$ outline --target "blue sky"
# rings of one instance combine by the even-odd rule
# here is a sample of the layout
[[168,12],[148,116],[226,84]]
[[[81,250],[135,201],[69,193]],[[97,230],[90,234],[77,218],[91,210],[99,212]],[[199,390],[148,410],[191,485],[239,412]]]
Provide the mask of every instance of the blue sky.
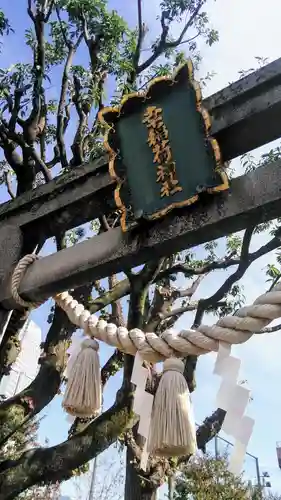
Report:
[[[238,70],[255,67],[255,56],[261,56],[273,60],[280,56],[280,23],[281,7],[280,0],[268,0],[266,10],[263,3],[252,0],[208,0],[208,6],[210,18],[213,25],[220,33],[220,42],[211,48],[201,47],[203,58],[200,77],[213,70],[216,74],[204,91],[204,95],[209,95],[222,88],[238,78]],[[280,415],[281,410],[280,381],[280,364],[281,342],[280,332],[266,336],[257,336],[244,345],[233,349],[234,355],[238,355],[242,361],[241,379],[246,379],[252,391],[253,401],[249,406],[248,414],[256,420],[254,432],[248,447],[249,452],[260,457],[261,469],[269,471],[274,489],[281,492],[281,473],[278,469],[275,448],[276,441],[281,440]],[[10,18],[16,33],[3,48],[1,66],[9,66],[12,62],[28,60],[28,53],[23,43],[23,34],[28,20],[25,8],[25,1],[11,0],[2,0],[1,5]],[[196,420],[200,422],[215,409],[215,398],[220,380],[212,374],[214,355],[208,355],[200,358],[197,373],[197,388],[193,398]],[[61,408],[61,398],[57,397],[44,412],[47,416],[43,421],[40,433],[42,439],[47,435],[52,445],[66,439],[68,426]],[[243,281],[247,303],[249,303],[265,290],[265,267],[272,257],[266,256],[251,267]],[[157,33],[158,23],[156,19],[159,1],[155,0],[144,1],[144,18],[150,29],[150,37]],[[115,0],[108,3],[122,13],[130,24],[134,25],[136,21],[136,0]],[[220,272],[207,278],[199,288],[198,295],[202,297],[209,296],[227,277],[227,272]],[[40,325],[45,336],[48,327],[46,323],[50,301],[33,313],[33,319]],[[117,388],[120,383],[120,373],[109,382],[105,395],[105,405],[109,406],[112,402]],[[177,325],[178,329],[191,326],[193,316],[185,315]],[[266,236],[257,236],[253,242],[253,249],[265,242]],[[104,345],[100,353],[103,362],[112,350]],[[1,203],[8,199],[6,189],[0,188]],[[54,252],[54,247],[49,243],[44,250],[45,253]],[[256,156],[268,150],[269,145],[255,152]],[[58,90],[55,83],[51,90],[55,96]],[[63,489],[65,493],[73,490],[66,484]],[[235,160],[237,172],[241,171],[239,167],[239,160]],[[209,316],[205,321],[212,322],[213,318]]]

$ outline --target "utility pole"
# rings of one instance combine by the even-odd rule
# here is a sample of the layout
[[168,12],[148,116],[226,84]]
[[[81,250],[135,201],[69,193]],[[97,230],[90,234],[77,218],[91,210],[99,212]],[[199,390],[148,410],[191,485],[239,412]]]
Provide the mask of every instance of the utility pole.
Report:
[[[96,478],[98,463],[98,457],[95,457],[93,461],[93,467],[91,476],[91,480],[88,498],[88,500],[94,500],[94,494],[95,490]],[[102,405],[101,412],[103,411],[103,407]]]
[[95,457],[93,461],[93,468],[91,476],[91,480],[89,492],[88,500],[94,500],[94,494],[96,479],[97,465],[97,457]]
[[[260,470],[259,465],[259,461],[258,457],[255,456],[250,453],[247,452],[246,455],[254,459],[255,461],[256,468],[257,484],[259,488],[262,488],[262,483]],[[233,444],[229,441],[222,437],[218,435],[216,435],[214,439],[215,441],[215,454],[216,460],[219,456],[218,445],[218,440],[220,440],[224,442],[228,445],[233,446]],[[264,473],[263,478],[263,484],[264,482],[264,478],[269,478],[269,477],[268,473]]]
[[215,435],[215,457],[217,461],[219,457],[218,444],[218,437],[219,436]]
[[169,476],[168,481],[168,498],[169,500],[173,500],[175,488],[175,483],[174,476]]
[[266,488],[271,488],[270,476],[268,472],[263,472],[261,478],[262,476],[262,489],[264,493],[265,495],[266,493]]

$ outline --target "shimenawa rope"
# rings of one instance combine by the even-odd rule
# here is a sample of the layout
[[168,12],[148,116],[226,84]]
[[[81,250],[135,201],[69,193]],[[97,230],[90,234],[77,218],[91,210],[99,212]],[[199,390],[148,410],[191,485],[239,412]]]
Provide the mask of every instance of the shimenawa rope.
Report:
[[[80,351],[71,368],[63,404],[67,412],[77,416],[93,416],[101,407],[101,387],[99,359],[97,354],[98,344],[95,339],[100,340],[128,354],[136,355],[134,367],[135,375],[134,382],[136,386],[135,408],[139,408],[140,423],[145,422],[140,431],[146,439],[146,449],[143,454],[147,457],[149,452],[161,456],[170,455],[175,456],[194,452],[196,448],[196,433],[188,387],[183,374],[184,365],[179,359],[191,354],[198,355],[213,351],[219,351],[218,360],[220,356],[219,346],[225,345],[230,352],[230,345],[246,342],[255,332],[259,332],[273,320],[281,316],[281,286],[279,283],[273,290],[258,297],[252,306],[240,308],[235,316],[227,316],[221,319],[213,326],[201,325],[195,330],[183,330],[178,333],[169,328],[159,336],[154,333],[145,333],[138,329],[128,330],[124,327],[118,327],[112,323],[108,323],[88,311],[67,292],[57,294],[53,297],[56,302],[66,313],[71,322],[83,330],[91,339],[83,342]],[[152,412],[148,412],[144,402],[148,395],[145,390],[146,386],[147,371],[142,365],[142,359],[154,363],[165,359],[163,374],[153,404]],[[41,303],[28,302],[21,298],[18,291],[21,280],[28,266],[39,257],[33,254],[25,256],[18,264],[12,276],[11,289],[14,300],[20,305],[26,308],[38,307]],[[232,392],[235,393],[237,374],[232,374]],[[241,414],[236,423],[236,427],[243,424],[243,419],[248,419]],[[241,450],[233,461],[243,461]],[[236,360],[228,355],[226,360],[227,365]],[[223,368],[221,374],[223,378],[230,375],[225,374]],[[223,408],[228,412],[228,403]]]
[[[143,359],[154,363],[172,357],[182,358],[188,355],[199,355],[218,350],[220,340],[228,344],[238,344],[246,342],[254,333],[261,332],[273,320],[281,317],[281,284],[277,284],[271,291],[259,296],[251,306],[243,307],[238,310],[235,316],[226,316],[222,318],[213,326],[201,325],[195,330],[188,329],[177,332],[173,329],[168,329],[159,336],[152,332],[147,334],[139,329],[133,329],[129,331],[124,327],[118,327],[112,323],[108,323],[85,309],[83,305],[78,303],[68,292],[59,293],[53,297],[56,302],[66,313],[71,322],[84,331],[86,335],[93,337],[119,349],[125,353],[135,355],[138,351]],[[11,290],[14,300],[20,305],[26,308],[34,308],[42,304],[22,300],[18,292],[19,285],[28,266],[38,258],[35,254],[31,254],[22,258],[16,267],[12,277]]]

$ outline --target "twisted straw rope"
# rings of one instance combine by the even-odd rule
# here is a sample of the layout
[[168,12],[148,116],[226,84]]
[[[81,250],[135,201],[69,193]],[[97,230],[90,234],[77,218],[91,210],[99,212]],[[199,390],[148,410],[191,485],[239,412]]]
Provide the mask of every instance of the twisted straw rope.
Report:
[[[246,342],[254,333],[261,332],[273,320],[281,317],[281,283],[272,290],[258,297],[253,305],[240,308],[235,316],[228,316],[221,318],[214,326],[201,325],[195,330],[188,329],[177,332],[173,329],[168,329],[159,336],[152,332],[146,333],[136,328],[129,331],[124,327],[118,327],[112,323],[108,323],[85,309],[83,305],[78,303],[68,292],[59,293],[53,297],[55,301],[65,312],[72,323],[78,327],[84,330],[85,334],[102,341],[128,354],[135,355],[138,350],[143,359],[154,363],[170,357],[182,358],[188,355],[199,355],[218,350],[220,341],[230,344],[238,344]],[[21,307],[32,308],[38,307],[41,303],[28,302],[19,297],[18,290],[22,278],[28,266],[39,258],[32,254],[24,257],[20,260],[13,273],[11,285],[11,292],[14,299]]]

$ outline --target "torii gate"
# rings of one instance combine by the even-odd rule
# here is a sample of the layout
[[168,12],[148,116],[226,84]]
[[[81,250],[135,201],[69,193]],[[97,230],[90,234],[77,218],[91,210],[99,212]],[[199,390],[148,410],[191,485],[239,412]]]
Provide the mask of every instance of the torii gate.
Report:
[[[28,269],[20,287],[20,294],[31,300],[44,299],[63,290],[75,287],[143,263],[148,260],[179,251],[243,229],[248,225],[271,220],[281,215],[281,161],[276,161],[255,171],[232,180],[230,184],[230,191],[219,194],[212,198],[207,208],[199,203],[176,214],[172,213],[156,223],[142,242],[130,232],[124,234],[119,227],[72,247],[43,258]],[[107,172],[107,156],[75,169],[70,173],[0,206],[0,280],[1,284],[0,295],[2,331],[7,318],[7,312],[16,307],[6,282],[14,265],[21,258],[22,234],[28,236],[31,248],[35,247],[38,237],[45,238],[87,222],[103,214],[108,214],[114,207],[113,192],[115,183]],[[218,140],[225,162],[253,149],[281,137],[281,58],[207,98],[203,103],[213,119],[211,134]]]
[[[154,225],[142,241],[130,231],[124,234],[120,228],[113,229],[90,240],[42,259],[30,266],[19,288],[20,295],[29,300],[37,302],[64,290],[79,286],[158,257],[176,252],[280,216],[281,209],[280,172],[281,161],[277,161],[230,182],[230,192],[219,194],[209,201],[207,208],[200,203],[169,215]],[[12,300],[9,283],[14,266],[22,255],[23,234],[32,251],[40,239],[44,239],[110,212],[114,209],[113,191],[116,184],[107,173],[107,158],[102,158],[91,164],[82,166],[63,176],[0,207],[0,283],[0,333],[4,333],[10,311],[17,307],[16,300]],[[204,104],[213,118],[212,134],[219,142],[224,161],[229,160],[280,137],[281,133],[281,58],[271,64],[230,86],[206,100]],[[88,320],[77,314],[75,318],[75,325],[81,326],[83,320],[86,325]],[[141,360],[136,356],[139,365]],[[219,408],[225,407],[218,403]]]

